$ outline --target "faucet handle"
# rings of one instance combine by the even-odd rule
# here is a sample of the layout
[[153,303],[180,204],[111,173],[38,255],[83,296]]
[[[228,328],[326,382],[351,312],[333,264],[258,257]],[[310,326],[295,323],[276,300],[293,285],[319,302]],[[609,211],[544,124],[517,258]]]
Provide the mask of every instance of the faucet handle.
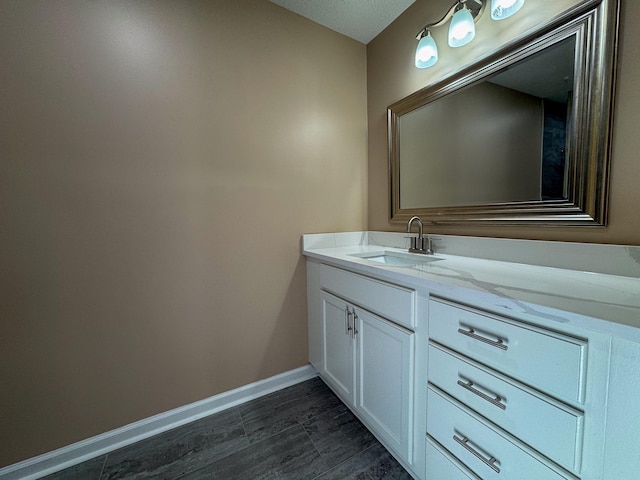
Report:
[[428,256],[434,253],[433,243],[432,238],[428,236],[424,236],[422,240],[422,250],[424,250]]
[[417,236],[406,236],[403,238],[408,238],[410,241],[410,249],[413,250],[417,249],[418,247],[418,243],[419,237]]

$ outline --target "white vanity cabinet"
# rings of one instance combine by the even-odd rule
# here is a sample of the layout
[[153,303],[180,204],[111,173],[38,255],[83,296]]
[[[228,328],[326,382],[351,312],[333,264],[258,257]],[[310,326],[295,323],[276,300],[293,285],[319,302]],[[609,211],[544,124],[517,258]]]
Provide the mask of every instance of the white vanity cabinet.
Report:
[[[439,238],[437,253],[427,262],[418,260],[415,266],[384,264],[377,261],[384,252],[406,255],[403,235],[383,231],[305,236],[303,246],[307,257],[309,358],[315,369],[417,480],[557,479],[574,480],[634,480],[640,477],[640,414],[640,259],[640,247],[567,244],[547,242],[448,237]],[[490,257],[498,250],[505,249],[509,262],[453,253],[480,249]],[[549,268],[548,254],[565,267]]]
[[377,437],[409,467],[412,463],[414,396],[413,392],[414,350],[414,332],[407,327],[414,323],[415,291],[324,265],[308,263],[309,282],[312,286],[309,291],[310,350],[316,352],[314,365],[323,379]]

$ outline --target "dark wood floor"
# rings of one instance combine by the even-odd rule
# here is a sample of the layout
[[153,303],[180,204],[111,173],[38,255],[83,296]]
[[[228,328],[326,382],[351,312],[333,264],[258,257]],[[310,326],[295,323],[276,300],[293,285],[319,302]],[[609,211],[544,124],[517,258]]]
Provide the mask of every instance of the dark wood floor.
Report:
[[326,386],[320,379],[315,378],[153,437],[46,477],[47,480],[67,480],[71,479],[94,480],[132,479],[195,480],[213,479],[236,480],[270,479],[287,480],[372,480],[383,479],[411,480],[410,476]]

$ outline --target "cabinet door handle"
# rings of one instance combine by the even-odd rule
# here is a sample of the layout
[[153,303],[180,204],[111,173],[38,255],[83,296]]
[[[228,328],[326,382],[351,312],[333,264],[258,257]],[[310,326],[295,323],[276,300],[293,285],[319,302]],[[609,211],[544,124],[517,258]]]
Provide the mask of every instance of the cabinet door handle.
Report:
[[469,452],[488,466],[497,473],[500,473],[500,468],[494,464],[497,462],[497,458],[491,457],[488,459],[483,456],[483,455],[473,448],[468,444],[469,439],[467,437],[461,438],[454,434],[452,439],[459,444]]
[[345,335],[350,335],[351,328],[350,321],[351,313],[349,309],[349,308],[348,304],[345,309]]
[[468,330],[464,330],[463,328],[458,328],[458,333],[469,337],[487,344],[505,351],[509,348],[507,345],[503,343],[502,339],[499,339],[496,341],[490,339],[476,334],[473,328],[468,327]]
[[495,406],[502,409],[502,410],[506,410],[506,405],[501,402],[502,398],[498,395],[494,398],[492,398],[488,395],[487,395],[473,387],[473,383],[470,381],[466,381],[469,383],[465,383],[458,379],[457,384],[490,403]]
[[358,318],[359,318],[355,311],[355,309],[354,307],[353,314],[353,324],[352,333],[354,340],[355,338],[355,337],[358,333],[357,326],[356,328]]

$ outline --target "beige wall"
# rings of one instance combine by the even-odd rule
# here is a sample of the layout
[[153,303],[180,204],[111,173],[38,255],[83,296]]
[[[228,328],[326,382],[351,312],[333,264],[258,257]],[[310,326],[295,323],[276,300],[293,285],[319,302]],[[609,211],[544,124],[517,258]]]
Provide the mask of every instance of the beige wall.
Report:
[[27,1],[0,2],[0,409],[0,467],[167,410],[307,364],[305,278],[299,243],[302,232],[356,230],[366,228],[366,47],[263,0],[143,1]]
[[[450,0],[418,0],[367,46],[369,133],[369,155],[368,224],[370,230],[402,230],[403,226],[389,224],[388,175],[386,144],[386,107],[415,91],[440,80],[461,67],[498,48],[516,36],[533,28],[547,18],[552,17],[582,2],[575,0],[540,0],[526,3],[517,16],[501,22],[494,22],[487,13],[478,21],[476,38],[470,45],[453,50],[446,45],[446,26],[432,32],[439,46],[439,62],[432,68],[421,70],[414,68],[413,61],[416,45],[415,34],[428,22],[438,19],[450,4]],[[635,26],[635,22],[640,16],[640,2],[622,0],[617,88],[617,100],[615,106],[612,157],[609,226],[604,228],[465,227],[429,226],[430,233],[627,244],[640,244],[640,216],[637,209],[640,204],[640,188],[637,180],[640,176],[640,163],[637,159],[640,148],[640,137],[637,131],[640,94],[637,86],[640,82],[640,31]]]

